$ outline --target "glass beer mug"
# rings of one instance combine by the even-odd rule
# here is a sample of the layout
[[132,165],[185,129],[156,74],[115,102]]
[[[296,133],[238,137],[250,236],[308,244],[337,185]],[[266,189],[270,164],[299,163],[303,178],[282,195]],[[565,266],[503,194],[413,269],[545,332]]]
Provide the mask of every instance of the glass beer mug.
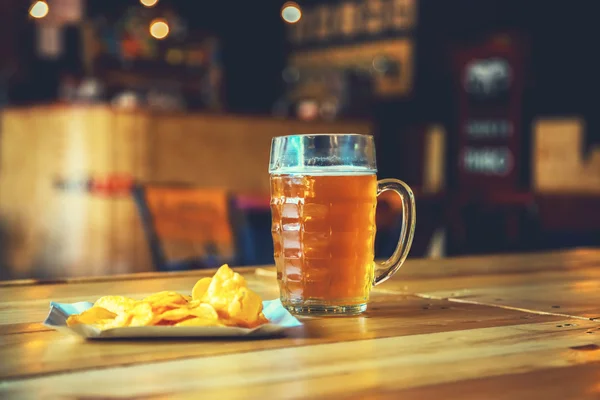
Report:
[[[394,179],[378,180],[373,136],[354,134],[311,134],[273,137],[269,165],[271,193],[272,233],[281,301],[290,312],[301,315],[356,315],[366,310],[371,289],[393,275],[401,266],[409,253],[415,229],[415,201],[411,189],[404,182]],[[398,244],[391,258],[381,264],[374,261],[375,219],[377,196],[387,190],[395,191],[402,199],[402,228]]]

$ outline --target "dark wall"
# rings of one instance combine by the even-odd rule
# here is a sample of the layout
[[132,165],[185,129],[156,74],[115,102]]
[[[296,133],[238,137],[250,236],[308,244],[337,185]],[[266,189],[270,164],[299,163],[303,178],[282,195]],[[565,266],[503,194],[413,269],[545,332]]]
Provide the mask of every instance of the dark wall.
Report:
[[172,2],[182,14],[189,19],[190,27],[200,28],[215,33],[223,42],[223,60],[225,71],[227,104],[229,109],[236,112],[269,114],[274,101],[282,90],[281,72],[283,69],[287,51],[285,39],[284,24],[280,16],[280,8],[284,1],[275,0],[257,1],[233,0],[235,1],[216,1],[206,2],[184,1]]
[[411,98],[382,102],[375,108],[381,139],[380,148],[382,153],[380,169],[384,175],[412,176],[414,171],[408,170],[407,163],[399,162],[398,149],[415,140],[403,136],[402,132],[409,132],[413,127],[424,123],[439,122],[451,128],[455,117],[455,102],[449,65],[449,50],[451,45],[476,41],[490,34],[500,31],[511,31],[521,33],[528,41],[531,47],[524,98],[524,125],[528,129],[524,132],[530,136],[531,121],[535,116],[570,115],[582,115],[587,121],[587,145],[600,144],[600,116],[597,110],[597,97],[600,92],[600,57],[596,56],[597,40],[600,36],[600,25],[595,23],[597,5],[594,1],[580,0],[571,1],[539,0],[522,1],[518,0],[419,0],[419,21],[416,33],[417,46],[415,90]]
[[[600,57],[595,56],[600,29],[595,22],[597,5],[591,0],[556,1],[552,0],[419,0],[419,23],[416,31],[417,45],[417,67],[415,91],[412,98],[381,102],[375,111],[384,135],[392,135],[401,126],[433,121],[446,122],[452,119],[452,99],[447,53],[449,43],[472,40],[499,29],[512,29],[522,32],[530,38],[531,46],[530,72],[526,96],[526,115],[583,114],[589,123],[589,141],[600,144],[599,118],[594,110],[599,86]],[[190,26],[215,33],[223,39],[228,104],[233,111],[267,113],[282,89],[280,76],[287,50],[283,25],[279,13],[283,0],[271,0],[251,2],[240,0],[201,2],[182,0],[160,0],[159,6],[178,10],[189,22]],[[1,59],[18,58],[21,78],[16,80],[28,90],[17,90],[17,95],[33,99],[49,97],[55,87],[48,81],[64,68],[76,68],[78,40],[71,33],[65,58],[54,62],[44,62],[34,56],[32,23],[27,20],[28,3],[6,0],[1,5],[11,4],[12,13],[0,12],[0,19],[4,40],[0,47]],[[88,14],[106,13],[115,16],[128,5],[139,5],[138,0],[88,0]],[[298,1],[302,5],[310,2]]]
[[[186,20],[190,30],[214,34],[222,40],[227,103],[231,111],[249,113],[268,113],[281,90],[281,74],[285,58],[285,43],[284,26],[279,14],[283,1],[275,0],[249,2],[241,0],[204,2],[183,0],[161,0],[156,7],[160,10],[175,10]],[[11,65],[18,65],[18,73],[11,78],[11,102],[20,104],[25,103],[51,101],[56,97],[59,77],[65,73],[80,75],[82,71],[79,34],[76,27],[69,28],[64,32],[65,50],[62,56],[55,60],[40,59],[35,53],[35,22],[28,18],[29,3],[12,0],[0,0],[0,6],[9,9],[10,13],[0,12],[0,32],[4,40],[0,46],[0,73],[7,58],[14,61]],[[130,6],[141,7],[138,0],[88,0],[86,10],[88,17],[104,16],[114,21]]]

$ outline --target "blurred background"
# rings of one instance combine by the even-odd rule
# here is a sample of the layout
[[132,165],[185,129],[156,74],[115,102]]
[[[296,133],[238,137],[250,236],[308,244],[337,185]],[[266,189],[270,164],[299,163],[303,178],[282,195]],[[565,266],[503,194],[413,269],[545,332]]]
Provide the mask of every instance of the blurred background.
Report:
[[[379,177],[399,177],[413,187],[417,198],[417,230],[411,258],[541,250],[600,245],[600,114],[598,106],[600,60],[596,53],[600,34],[593,1],[444,0],[220,1],[162,0],[1,0],[0,11],[0,279],[69,277],[210,267],[225,262],[241,265],[272,264],[267,164],[271,137],[294,133],[347,132],[373,134],[377,142]],[[401,205],[393,196],[380,198],[376,255],[384,258],[392,252],[400,229]]]

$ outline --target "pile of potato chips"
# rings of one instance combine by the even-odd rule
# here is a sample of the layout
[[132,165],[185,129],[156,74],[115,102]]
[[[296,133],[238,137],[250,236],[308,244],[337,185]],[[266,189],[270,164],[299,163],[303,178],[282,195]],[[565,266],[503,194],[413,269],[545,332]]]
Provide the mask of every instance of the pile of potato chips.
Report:
[[122,327],[153,326],[231,326],[253,328],[268,322],[262,311],[262,301],[259,295],[247,288],[245,279],[239,274],[232,271],[227,265],[222,265],[212,278],[201,278],[193,288],[191,297],[174,292],[166,291],[153,294],[141,300],[120,296],[106,296],[97,300],[94,306],[80,314],[70,316],[67,320],[67,325],[72,326],[76,324],[89,324],[102,329],[108,329]]

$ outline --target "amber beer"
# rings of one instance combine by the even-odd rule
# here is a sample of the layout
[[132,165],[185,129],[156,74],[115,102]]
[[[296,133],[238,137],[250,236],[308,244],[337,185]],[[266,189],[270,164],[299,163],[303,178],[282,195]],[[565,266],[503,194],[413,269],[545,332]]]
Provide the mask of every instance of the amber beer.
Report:
[[[269,167],[271,190],[272,230],[281,304],[292,313],[303,315],[356,315],[365,311],[371,288],[390,278],[400,267],[409,253],[415,226],[415,206],[413,193],[404,182],[394,179],[377,180],[374,138],[368,134],[324,134],[294,135],[276,137],[272,139]],[[397,247],[392,256],[382,263],[374,263],[375,215],[377,195],[386,191],[396,192],[402,199],[402,228]]]
[[356,306],[367,302],[374,277],[374,251],[377,180],[373,173],[356,171],[335,175],[271,175],[271,188],[272,232],[274,244],[274,253],[282,302],[307,306],[311,304]]

